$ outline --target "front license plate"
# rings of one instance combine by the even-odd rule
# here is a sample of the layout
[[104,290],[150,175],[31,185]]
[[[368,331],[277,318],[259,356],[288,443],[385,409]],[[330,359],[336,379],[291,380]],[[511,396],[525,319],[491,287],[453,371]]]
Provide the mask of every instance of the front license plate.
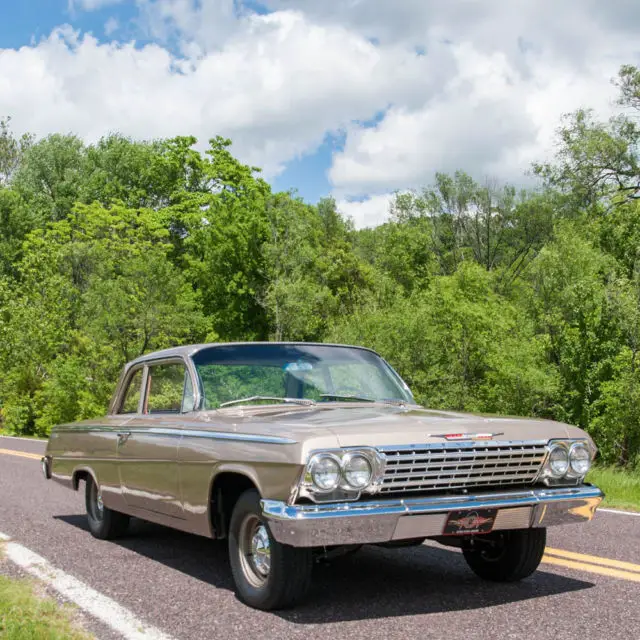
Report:
[[443,533],[445,535],[460,535],[489,533],[492,529],[499,509],[479,509],[475,510],[454,511],[449,514],[447,518]]

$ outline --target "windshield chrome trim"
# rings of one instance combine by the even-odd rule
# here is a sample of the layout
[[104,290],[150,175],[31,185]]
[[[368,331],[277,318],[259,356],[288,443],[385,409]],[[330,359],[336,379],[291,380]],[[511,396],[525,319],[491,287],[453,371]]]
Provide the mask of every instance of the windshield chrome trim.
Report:
[[223,402],[219,405],[218,409],[223,409],[223,408],[243,406],[244,402],[247,406],[256,406],[251,403],[268,401],[276,404],[294,404],[302,406],[312,406],[316,404],[314,400],[310,399],[302,398],[280,397],[272,396],[253,395]]

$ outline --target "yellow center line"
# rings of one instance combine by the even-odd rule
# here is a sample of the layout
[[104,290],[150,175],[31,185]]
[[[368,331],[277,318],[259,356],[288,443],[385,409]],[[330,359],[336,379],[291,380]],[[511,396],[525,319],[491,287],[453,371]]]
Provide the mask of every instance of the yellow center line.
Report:
[[39,454],[30,453],[22,451],[11,450],[5,449],[0,449],[0,454],[4,454],[17,456],[31,459],[40,460],[43,456]]
[[640,573],[640,564],[638,564],[584,554],[547,547],[545,553],[552,556],[556,556],[563,559],[589,563],[628,571]]
[[640,574],[607,567],[594,564],[590,564],[557,558],[549,555],[543,555],[542,562],[550,564],[606,576],[636,582],[640,582]]

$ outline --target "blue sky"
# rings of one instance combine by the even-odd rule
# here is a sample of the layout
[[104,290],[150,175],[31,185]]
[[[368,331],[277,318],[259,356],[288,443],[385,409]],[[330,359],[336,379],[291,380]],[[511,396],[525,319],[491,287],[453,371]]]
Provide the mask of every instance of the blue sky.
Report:
[[0,19],[0,48],[15,48],[30,44],[34,40],[38,40],[49,35],[54,28],[62,24],[68,23],[83,31],[89,31],[102,38],[106,38],[105,25],[110,18],[114,17],[124,24],[134,19],[136,15],[135,5],[128,3],[110,5],[88,12],[73,7],[68,0],[1,0]]
[[[52,30],[67,23],[77,30],[91,33],[97,38],[104,41],[116,40],[123,42],[134,39],[139,47],[154,41],[137,25],[138,13],[135,4],[127,2],[106,5],[90,11],[83,11],[80,7],[70,5],[69,0],[22,0],[15,2],[0,0],[0,49],[15,49],[32,44],[48,37]],[[328,134],[320,146],[312,153],[288,161],[283,171],[269,180],[278,191],[294,189],[306,200],[313,202],[330,194],[331,190],[326,174],[331,164],[332,153],[340,146],[340,136]],[[115,25],[114,20],[119,24],[116,32],[109,32],[108,24]],[[252,6],[258,13],[265,13],[264,8],[257,4]],[[173,49],[172,43],[166,45]]]
[[464,169],[477,179],[526,184],[525,173],[532,163],[550,157],[561,115],[586,105],[604,119],[614,112],[615,89],[610,81],[621,64],[640,61],[640,2],[579,0],[509,3],[499,0],[444,2],[433,0],[175,0],[0,0],[0,116],[11,115],[14,129],[42,136],[55,131],[74,132],[90,143],[115,130],[139,139],[194,134],[203,142],[218,133],[234,140],[234,152],[245,162],[261,167],[276,189],[293,189],[310,202],[331,194],[360,227],[377,224],[386,219],[394,192],[430,185],[436,172]]

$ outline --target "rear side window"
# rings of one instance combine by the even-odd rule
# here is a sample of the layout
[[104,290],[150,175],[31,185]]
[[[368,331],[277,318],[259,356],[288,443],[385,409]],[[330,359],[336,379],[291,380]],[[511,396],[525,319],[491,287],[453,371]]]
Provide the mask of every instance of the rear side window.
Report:
[[138,369],[130,378],[119,413],[124,414],[137,413],[138,409],[142,382],[142,369]]
[[148,373],[148,396],[146,405],[146,413],[179,413],[184,410],[191,410],[193,406],[193,391],[190,378],[185,366],[179,363],[170,363],[151,366]]

